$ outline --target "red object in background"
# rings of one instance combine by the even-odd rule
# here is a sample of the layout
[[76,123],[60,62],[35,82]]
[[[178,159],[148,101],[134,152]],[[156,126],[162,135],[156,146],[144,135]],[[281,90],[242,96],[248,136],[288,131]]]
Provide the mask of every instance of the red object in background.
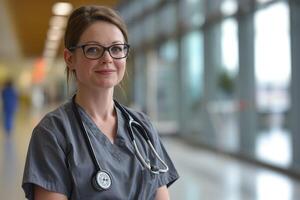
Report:
[[32,73],[32,81],[35,85],[36,84],[43,82],[43,81],[45,77],[45,62],[43,58],[38,58],[35,63],[34,66]]

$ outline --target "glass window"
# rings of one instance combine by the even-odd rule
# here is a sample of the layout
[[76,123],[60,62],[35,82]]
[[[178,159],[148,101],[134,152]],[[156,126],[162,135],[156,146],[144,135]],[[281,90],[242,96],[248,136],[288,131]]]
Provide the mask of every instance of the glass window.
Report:
[[175,41],[171,40],[171,41],[166,42],[161,45],[158,51],[158,56],[157,79],[157,101],[158,119],[161,120],[176,121],[178,115],[177,110],[177,97],[178,99],[177,91],[178,85],[177,78],[178,74],[176,64],[177,66],[178,47]]
[[134,46],[138,46],[142,40],[143,38],[143,33],[144,35],[143,31],[142,24],[133,24],[135,25],[131,26],[128,28],[129,32],[129,41],[130,45]]
[[267,3],[273,0],[257,0],[258,3],[262,4]]
[[160,9],[158,16],[159,14],[159,20],[163,23],[157,23],[160,25],[159,28],[159,32],[162,34],[170,34],[176,31],[176,7],[174,3],[170,4],[170,3]]
[[135,17],[141,14],[142,14],[143,10],[143,2],[139,0],[136,0],[132,2],[128,5],[130,5],[130,9],[129,11],[131,18]]
[[144,8],[148,9],[156,5],[160,0],[143,0],[144,4]]
[[130,21],[134,18],[139,15],[143,12],[143,2],[139,0],[136,0],[132,1],[125,6],[122,7],[120,11],[121,16],[123,17],[126,22]]
[[228,19],[224,20],[221,25],[221,48],[222,62],[222,66],[221,73],[219,79],[219,86],[223,94],[228,96],[226,97],[228,97],[232,95],[234,91],[233,92],[234,86],[234,81],[237,75],[238,71],[238,44],[237,25],[236,20],[232,18]]
[[205,3],[203,3],[205,14],[208,16],[214,16],[212,15],[216,14],[218,15],[221,10],[222,1],[223,2],[225,0],[206,0]]
[[192,103],[193,101],[197,102],[202,94],[203,92],[203,80],[202,82],[203,76],[202,78],[203,72],[203,42],[202,33],[201,35],[199,31],[190,33],[183,38],[183,46],[182,59],[183,61],[182,66],[185,66],[186,70],[185,77],[186,75],[187,92],[191,98]]
[[259,115],[260,128],[256,146],[256,153],[259,159],[279,165],[284,166],[288,166],[291,161],[291,148],[290,133],[285,126],[287,113],[290,106],[289,87],[291,68],[291,63],[289,19],[289,10],[286,2],[278,2],[267,7],[259,11],[255,14],[255,62],[257,93],[257,108]]
[[204,68],[203,45],[203,37],[202,32],[196,31],[187,34],[183,37],[182,42],[182,46],[181,53],[182,57],[181,66],[181,78],[182,82],[180,98],[181,100],[182,112],[184,120],[181,119],[184,124],[182,124],[182,128],[187,133],[192,133],[199,132],[202,126],[200,116],[201,103],[203,92],[203,72]]
[[278,3],[263,10],[257,12],[255,16],[255,28],[256,32],[255,43],[255,57],[256,77],[259,84],[276,84],[287,85],[289,82],[291,66],[290,55],[290,47],[289,18],[288,9],[286,3]]
[[236,107],[237,104],[235,91],[236,85],[235,85],[238,73],[238,42],[237,23],[234,18],[229,18],[222,21],[220,28],[221,46],[221,70],[217,69],[218,77],[217,81],[218,89],[218,99],[215,100],[208,103],[208,112],[213,129],[215,133],[215,141],[218,148],[221,148],[227,151],[234,151],[238,149],[238,140],[239,136],[238,125],[238,116],[237,118],[238,111]]
[[134,60],[134,71],[133,69],[135,83],[134,84],[134,103],[136,107],[141,110],[146,111],[146,104],[147,88],[146,83],[147,78],[146,62],[146,58],[144,52],[140,52],[136,54],[135,53]]
[[223,0],[220,8],[223,15],[226,16],[231,15],[237,12],[238,8],[238,4],[236,0]]
[[181,26],[183,27],[187,27],[200,26],[204,21],[204,13],[202,9],[203,9],[203,0],[181,0],[179,3],[179,21]]
[[131,20],[131,16],[130,7],[129,5],[127,6],[126,6],[119,8],[120,15],[121,15],[125,22],[129,22]]
[[144,38],[149,41],[150,39],[150,41],[154,39],[156,35],[157,27],[156,17],[155,13],[150,15],[149,15],[145,18],[144,25],[143,29],[142,29],[144,33]]

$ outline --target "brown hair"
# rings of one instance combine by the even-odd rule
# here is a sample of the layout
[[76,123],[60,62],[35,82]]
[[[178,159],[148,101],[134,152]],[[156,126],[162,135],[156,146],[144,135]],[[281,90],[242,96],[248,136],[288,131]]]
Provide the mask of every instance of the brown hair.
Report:
[[[65,48],[70,49],[68,48],[76,46],[81,36],[86,29],[92,24],[97,21],[104,21],[112,24],[118,27],[122,33],[127,44],[128,42],[128,35],[126,26],[123,20],[118,13],[114,10],[108,7],[102,6],[91,5],[89,6],[83,6],[76,9],[72,12],[69,18],[65,32],[64,43]],[[69,82],[70,76],[70,71],[68,67],[66,68],[67,78],[67,82]],[[75,75],[74,73],[73,71],[73,75]]]

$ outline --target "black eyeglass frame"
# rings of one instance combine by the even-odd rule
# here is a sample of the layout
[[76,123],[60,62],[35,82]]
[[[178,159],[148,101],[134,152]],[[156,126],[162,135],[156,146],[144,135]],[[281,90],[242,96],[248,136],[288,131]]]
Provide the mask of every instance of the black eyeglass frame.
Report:
[[[85,57],[88,59],[92,60],[96,60],[101,58],[104,54],[105,51],[108,51],[109,55],[114,59],[122,59],[128,57],[129,52],[130,48],[130,45],[126,43],[120,44],[113,44],[107,47],[104,46],[99,44],[93,43],[87,43],[89,44],[85,44],[71,47],[68,48],[69,51],[73,51],[78,48],[81,48]],[[102,48],[103,48],[103,52],[102,53],[99,57],[95,58],[90,58],[86,55],[85,51],[85,47],[91,45],[98,46]],[[125,49],[126,48],[127,48],[127,52],[126,52],[125,56],[121,57],[115,57],[111,55],[110,49],[115,46],[117,46],[118,45],[123,45]]]

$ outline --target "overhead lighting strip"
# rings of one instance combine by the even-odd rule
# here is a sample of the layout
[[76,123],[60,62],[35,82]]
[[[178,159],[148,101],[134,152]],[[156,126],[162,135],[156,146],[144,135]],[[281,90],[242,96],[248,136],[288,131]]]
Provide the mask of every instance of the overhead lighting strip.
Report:
[[73,8],[72,4],[64,2],[56,2],[52,7],[52,14],[53,14],[49,21],[49,28],[47,32],[47,37],[45,43],[43,54],[43,58],[50,63],[55,59],[59,47],[66,27],[67,21],[68,16],[69,16],[73,9]]

